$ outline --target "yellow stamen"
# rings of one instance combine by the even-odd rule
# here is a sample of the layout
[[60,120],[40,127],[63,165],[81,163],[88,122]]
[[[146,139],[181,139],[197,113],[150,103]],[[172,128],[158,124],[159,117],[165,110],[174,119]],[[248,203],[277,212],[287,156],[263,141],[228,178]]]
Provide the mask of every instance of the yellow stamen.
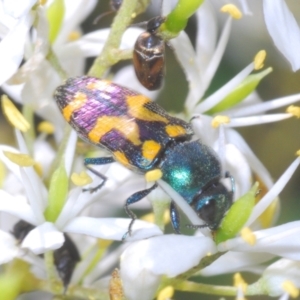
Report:
[[99,247],[99,248],[103,248],[105,249],[107,248],[111,245],[113,241],[109,240],[99,239],[98,238],[97,243]]
[[92,182],[92,178],[84,171],[83,170],[80,174],[76,173],[74,173],[71,175],[71,179],[73,183],[77,186],[83,186],[91,183]]
[[300,156],[300,151],[299,149],[296,153],[297,156]]
[[141,217],[141,220],[146,221],[150,223],[154,223],[154,215],[153,213],[149,213]]
[[222,124],[226,124],[230,123],[230,118],[227,116],[222,116],[221,115],[214,117],[214,118],[211,123],[211,124],[213,128],[217,128]]
[[255,245],[256,241],[256,237],[253,232],[252,232],[250,228],[246,227],[244,227],[240,232],[241,236],[245,242],[246,242],[250,245],[252,246]]
[[222,7],[220,11],[225,13],[229,13],[230,14],[232,18],[237,19],[241,19],[242,17],[242,12],[233,4],[227,4]]
[[41,5],[45,5],[47,2],[47,0],[39,0],[39,4]]
[[30,124],[29,123],[20,112],[9,98],[5,95],[3,95],[1,99],[2,101],[2,110],[8,121],[11,125],[23,132],[25,132],[30,128]]
[[166,224],[170,223],[171,219],[170,218],[170,214],[169,210],[166,210],[163,217],[164,224]]
[[[276,215],[276,211],[277,213],[280,202],[279,204],[279,199],[277,196],[272,202],[258,218],[259,221],[263,229],[264,228],[269,228],[272,224],[274,222],[274,218]],[[256,200],[255,202],[257,203],[266,195],[269,190],[260,177],[255,173],[253,175],[253,179],[254,181],[259,183],[259,191],[257,195],[256,196]]]
[[243,288],[242,289],[242,290],[244,294],[246,290],[248,285],[242,277],[240,273],[235,273],[233,277],[234,284],[233,285],[238,288],[239,287]]
[[158,295],[157,300],[163,300],[172,298],[174,294],[174,288],[172,286],[168,286],[166,287],[160,291]]
[[30,157],[30,156],[26,154],[14,153],[7,151],[3,151],[4,155],[12,162],[22,167],[27,167],[35,165],[35,163],[34,159]]
[[156,181],[162,177],[162,175],[163,175],[161,170],[160,169],[157,169],[149,171],[145,174],[145,178],[147,182],[149,182]]
[[255,56],[254,59],[254,68],[255,70],[259,70],[259,69],[263,68],[264,64],[264,61],[266,57],[266,51],[264,50],[259,51]]
[[282,287],[286,293],[287,292],[292,298],[297,298],[299,295],[299,290],[294,284],[294,283],[288,280],[287,280],[283,282]]
[[54,125],[47,121],[43,121],[41,122],[40,122],[37,128],[38,131],[41,132],[48,134],[53,134],[54,130]]
[[[141,217],[141,220],[146,221],[150,223],[154,223],[155,222],[155,218],[154,213],[149,213]],[[164,212],[163,219],[164,224],[168,224],[170,221],[170,215],[169,210],[167,210]]]
[[286,112],[291,114],[298,118],[300,118],[300,107],[291,105],[292,106],[289,106],[286,110]]
[[0,188],[2,187],[6,174],[6,170],[4,164],[3,165],[2,161],[0,161]]
[[81,36],[80,32],[76,31],[71,31],[68,36],[68,41],[74,41],[78,40]]
[[43,169],[41,164],[39,163],[35,163],[33,167],[34,167],[34,169],[39,176],[42,177],[43,173]]
[[111,300],[123,300],[124,298],[124,294],[123,290],[122,281],[120,277],[119,271],[120,270],[116,269],[112,272],[111,278],[109,284],[109,295]]

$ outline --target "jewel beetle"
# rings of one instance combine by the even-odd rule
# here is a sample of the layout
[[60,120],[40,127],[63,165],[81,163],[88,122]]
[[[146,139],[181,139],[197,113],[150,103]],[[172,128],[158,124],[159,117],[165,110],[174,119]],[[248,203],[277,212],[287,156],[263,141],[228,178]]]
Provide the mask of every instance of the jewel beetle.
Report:
[[147,25],[147,30],[139,35],[137,39],[134,47],[133,56],[133,62],[135,73],[137,77],[141,84],[149,90],[155,90],[159,89],[162,85],[164,77],[165,71],[165,44],[164,40],[157,35],[157,31],[161,24],[164,22],[165,18],[160,16],[148,20]]
[[[158,177],[151,180],[156,183],[152,187],[136,192],[127,199],[125,205],[125,210],[132,220],[128,229],[130,235],[135,216],[128,206],[142,199],[158,186],[156,182],[160,178],[167,183],[187,201],[205,223],[205,225],[191,225],[195,228],[206,227],[212,230],[217,229],[224,215],[232,204],[234,186],[232,177],[232,189],[228,190],[222,183],[221,166],[219,159],[213,149],[197,140],[191,140],[194,134],[190,124],[178,118],[172,117],[156,103],[144,96],[127,88],[111,82],[92,77],[84,76],[68,79],[65,84],[57,88],[54,96],[63,116],[83,140],[105,149],[112,155],[108,157],[86,158],[85,165],[96,164],[100,165],[114,162],[118,162],[137,173],[145,175],[146,179],[154,175]],[[173,201],[171,201],[170,209],[171,221],[175,232],[180,233],[179,213]]]
[[[70,282],[74,269],[76,265],[80,260],[80,256],[77,247],[67,234],[64,235],[65,240],[63,244],[60,248],[53,251],[54,263],[59,276],[63,283],[65,290],[66,290]],[[35,228],[31,223],[21,220],[14,225],[12,232],[13,236],[21,243],[25,238],[30,231]]]

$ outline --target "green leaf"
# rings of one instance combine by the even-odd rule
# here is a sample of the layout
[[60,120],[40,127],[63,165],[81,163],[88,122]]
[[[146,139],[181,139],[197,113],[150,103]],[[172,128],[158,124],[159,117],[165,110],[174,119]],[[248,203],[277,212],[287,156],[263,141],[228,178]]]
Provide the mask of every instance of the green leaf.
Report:
[[49,39],[51,44],[53,44],[59,32],[64,19],[65,9],[64,0],[54,0],[47,10],[47,17],[49,24]]
[[219,103],[206,113],[210,114],[214,114],[228,109],[239,103],[243,100],[250,94],[254,91],[262,79],[272,71],[271,67],[261,72],[247,76],[241,84],[237,86],[235,90],[234,90],[228,95]]
[[54,171],[50,181],[48,201],[48,206],[45,212],[45,218],[48,220],[46,221],[55,222],[63,207],[66,200],[67,195],[68,191],[68,179],[64,164],[60,164],[60,166]]
[[259,185],[257,181],[250,190],[244,195],[236,201],[233,204],[223,219],[221,225],[217,230],[215,234],[215,241],[217,244],[226,240],[232,238],[238,234],[248,219],[252,211],[255,204],[255,199],[258,189]]
[[19,294],[37,289],[39,282],[32,274],[30,271],[30,266],[27,262],[17,259],[16,259],[7,264],[2,267],[2,272],[0,276],[0,299],[11,300],[15,300]]
[[179,0],[176,6],[175,7],[167,17],[166,21],[165,22],[162,26],[162,31],[166,30],[174,34],[178,35],[180,31],[184,30],[186,26],[188,20],[195,12],[200,6],[203,2],[203,0]]

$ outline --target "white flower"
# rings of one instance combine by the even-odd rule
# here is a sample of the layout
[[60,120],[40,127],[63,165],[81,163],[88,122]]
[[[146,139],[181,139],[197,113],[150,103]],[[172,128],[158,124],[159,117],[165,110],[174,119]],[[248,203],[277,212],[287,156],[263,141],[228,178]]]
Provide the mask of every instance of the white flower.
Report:
[[[0,210],[11,214],[37,227],[31,231],[22,242],[22,247],[28,248],[37,254],[43,253],[48,250],[60,248],[64,241],[63,232],[81,233],[100,238],[112,240],[122,240],[123,235],[127,231],[130,220],[126,219],[106,219],[78,216],[81,212],[95,200],[89,193],[82,193],[81,188],[76,188],[70,191],[68,198],[60,214],[54,223],[50,222],[45,219],[44,212],[47,206],[47,201],[48,193],[40,179],[37,175],[32,167],[18,167],[3,155],[2,151],[6,151],[18,153],[18,150],[7,146],[1,146],[0,158],[6,165],[17,177],[23,184],[26,196],[13,196],[3,190],[0,190],[1,197],[0,206]],[[137,220],[134,225],[134,231],[132,236],[128,237],[127,241],[143,238],[149,235],[144,233],[150,229],[150,236],[162,233],[155,225]],[[77,137],[73,131],[68,143],[65,155],[65,167],[68,175],[70,173]],[[27,152],[26,146],[21,134],[16,130],[22,154]],[[103,188],[97,196],[100,197],[116,187],[109,184],[107,189]]]
[[[258,272],[262,270],[260,264],[269,260],[275,256],[279,256],[295,260],[299,260],[299,255],[300,241],[297,237],[299,236],[299,221],[296,221],[268,229],[255,231],[253,233],[257,239],[255,245],[249,245],[242,237],[237,237],[222,243],[216,246],[212,238],[206,237],[199,233],[198,236],[191,237],[176,235],[166,235],[159,237],[154,237],[147,240],[135,242],[126,249],[121,257],[121,275],[124,285],[125,294],[130,299],[151,299],[159,285],[162,274],[171,279],[189,270],[193,267],[199,264],[200,260],[208,255],[214,254],[218,252],[224,252],[224,255],[217,259],[210,265],[199,272],[198,274],[209,276],[245,270]],[[262,213],[272,200],[277,197],[296,169],[300,162],[299,156],[291,165],[266,195],[255,207],[251,216],[245,226],[250,225],[259,214],[256,212]],[[141,293],[140,287],[143,289],[144,293]],[[282,278],[288,278],[283,275]]]
[[120,272],[126,297],[130,299],[152,299],[159,284],[161,276],[165,275],[172,278],[187,271],[197,265],[202,258],[215,253],[216,249],[214,242],[209,238],[202,236],[192,237],[181,235],[163,235],[165,236],[151,238],[143,241],[132,243],[124,252],[121,257]]
[[0,43],[0,63],[1,67],[0,78],[0,86],[7,80],[16,72],[22,61],[25,49],[25,44],[27,37],[29,31],[33,21],[33,17],[30,12],[30,10],[35,1],[22,1],[22,5],[17,5],[16,1],[5,1],[0,3],[0,36],[2,39]]
[[[264,19],[268,32],[277,48],[290,63],[294,72],[296,72],[300,67],[300,59],[297,50],[300,45],[300,29],[296,19],[292,12],[287,5],[285,0],[265,0],[254,2],[249,0],[249,7],[247,1],[248,0],[233,0],[232,2],[237,4],[240,3],[244,13],[250,17],[250,22],[254,22],[259,17],[258,12],[263,11]],[[220,0],[214,2],[220,4]],[[255,12],[251,12],[251,6]],[[221,2],[228,2],[230,1],[224,0]],[[293,6],[297,8],[297,5]],[[250,30],[253,30],[252,26]],[[255,27],[259,30],[261,29]],[[257,9],[253,8],[257,7]]]
[[263,7],[264,17],[266,24],[268,30],[276,46],[279,50],[286,58],[290,63],[294,72],[300,68],[300,59],[298,51],[296,50],[300,48],[300,29],[295,18],[290,10],[284,0],[263,0]]
[[257,285],[261,284],[267,291],[270,296],[278,296],[286,294],[287,292],[284,287],[285,282],[290,281],[293,285],[299,289],[300,287],[300,269],[299,260],[281,259],[267,267],[263,273],[261,279],[256,283]]

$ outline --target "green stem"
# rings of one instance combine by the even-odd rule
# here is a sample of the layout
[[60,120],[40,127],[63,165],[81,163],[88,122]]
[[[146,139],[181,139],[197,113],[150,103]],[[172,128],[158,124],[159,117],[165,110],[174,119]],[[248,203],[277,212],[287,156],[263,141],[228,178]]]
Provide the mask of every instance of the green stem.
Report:
[[69,77],[65,70],[62,68],[60,63],[55,53],[54,53],[52,48],[50,47],[46,58],[54,69],[55,69],[58,74],[61,78],[62,80],[66,80]]
[[164,230],[165,225],[164,220],[164,216],[165,212],[168,208],[170,206],[170,202],[168,201],[160,201],[160,199],[156,201],[152,201],[152,204],[154,216],[154,222],[163,232]]
[[49,251],[44,254],[44,256],[45,264],[47,276],[48,281],[47,279],[48,286],[52,293],[55,294],[59,293],[61,292],[63,288],[61,282],[58,281],[55,268],[54,263],[53,251]]
[[124,0],[121,7],[112,24],[111,28],[110,33],[101,53],[95,60],[91,68],[88,73],[88,75],[102,78],[106,70],[119,61],[119,56],[115,54],[120,45],[122,36],[125,31],[131,22],[133,14],[135,10],[139,0]]
[[[223,286],[211,285],[193,282],[187,281],[179,283],[178,283],[175,288],[180,291],[191,292],[195,292],[205,294],[223,296],[236,296],[237,294],[237,288],[232,286]],[[245,292],[245,296],[266,295],[268,295],[268,293],[264,288],[263,283],[262,285],[260,281],[257,281],[257,282],[248,286]]]
[[48,176],[45,181],[47,186],[49,186],[50,179],[51,179],[53,174],[59,167],[63,158],[67,144],[71,132],[71,128],[69,124],[66,124],[65,129],[64,127],[64,132],[62,141],[61,141],[55,158],[51,165],[50,171]]
[[162,36],[166,37],[167,39],[176,37],[180,32],[181,31],[185,29],[188,20],[202,4],[204,0],[178,0],[178,2],[174,9],[171,12],[166,18],[166,20],[160,29],[161,31]]
[[220,286],[205,284],[187,281],[181,283],[176,285],[176,290],[181,291],[190,292],[194,292],[211,295],[226,296],[236,296],[237,294],[237,288],[232,286]]

